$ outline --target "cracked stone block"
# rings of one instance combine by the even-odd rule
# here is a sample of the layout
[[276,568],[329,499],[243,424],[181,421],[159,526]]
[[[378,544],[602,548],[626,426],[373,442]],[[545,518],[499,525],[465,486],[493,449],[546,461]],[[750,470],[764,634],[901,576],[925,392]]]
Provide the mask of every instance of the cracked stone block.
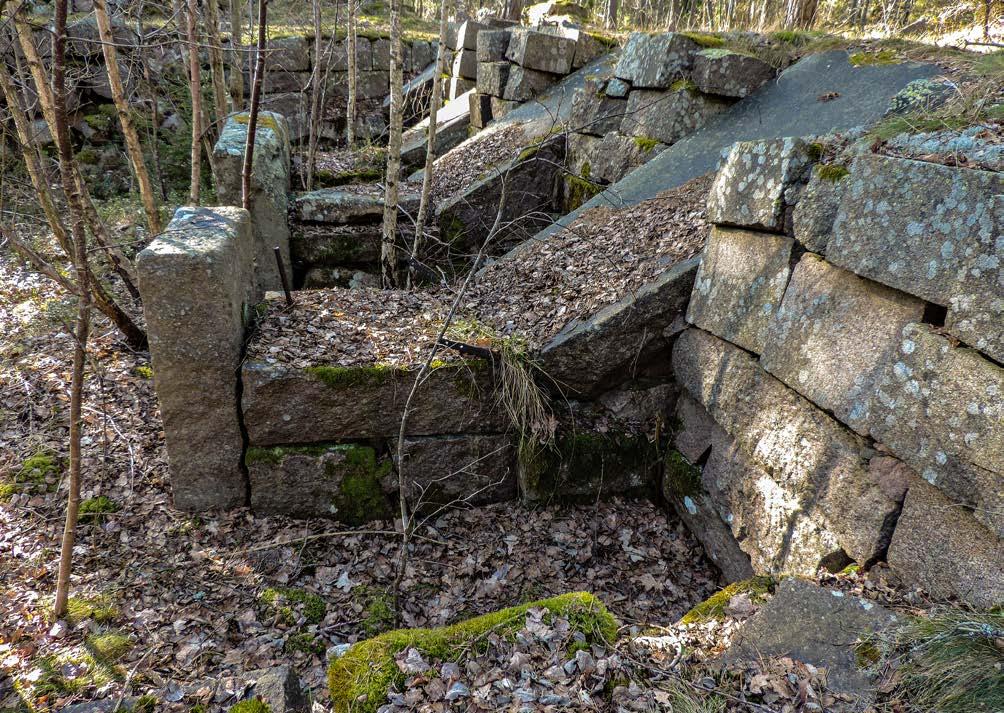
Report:
[[[866,464],[867,442],[835,421],[803,397],[766,372],[748,353],[703,331],[692,328],[681,333],[673,347],[672,364],[677,381],[697,401],[752,460],[771,474],[773,481],[783,487],[778,491],[762,490],[763,497],[787,499],[811,512],[811,522],[826,527],[849,557],[859,563],[871,562],[885,551],[891,534],[890,527],[901,504],[891,497]],[[797,534],[796,522],[785,526],[791,535]]]
[[666,144],[672,144],[699,128],[712,116],[726,109],[730,104],[718,98],[702,94],[685,87],[665,91],[634,89],[630,92],[620,128],[621,133],[638,137],[653,139]]
[[553,85],[557,79],[555,75],[510,64],[510,69],[505,88],[502,95],[504,99],[517,102],[523,102],[531,100]]
[[612,131],[599,139],[588,137],[594,141],[583,146],[582,156],[585,162],[589,164],[589,178],[611,184],[615,183],[639,166],[654,158],[667,147],[659,142],[654,144],[634,137],[628,137]]
[[869,422],[871,436],[882,443],[924,478],[956,502],[975,509],[974,516],[1000,537],[1004,537],[1004,511],[1000,506],[1004,499],[1004,369],[971,349],[954,346],[949,340],[923,324],[909,324],[902,330],[897,351],[887,359],[870,407]]
[[506,55],[507,59],[525,69],[560,75],[568,74],[571,70],[576,48],[575,40],[550,34],[524,29],[513,29]]
[[602,93],[602,83],[587,79],[584,86],[575,93],[569,122],[575,131],[601,137],[611,132],[617,131],[628,108],[628,102],[623,99],[609,97]]
[[493,118],[491,107],[491,96],[479,93],[469,93],[470,111],[470,125],[477,129],[483,129]]
[[457,52],[453,60],[451,73],[453,77],[476,80],[478,76],[478,62],[476,58],[476,52],[473,50],[465,49]]
[[577,36],[571,38],[576,40],[576,46],[572,61],[572,70],[580,69],[598,57],[610,51],[610,47],[606,44],[587,32],[583,31],[576,31]]
[[844,181],[838,177],[823,177],[819,170],[821,166],[817,164],[806,186],[793,210],[793,233],[796,240],[808,250],[820,254],[824,254],[831,235],[839,206]]
[[989,609],[1004,603],[1004,541],[978,522],[967,512],[937,489],[923,482],[915,482],[908,491],[902,512],[896,525],[888,555],[888,562],[894,573],[908,584],[921,587],[938,599],[956,597],[980,609]]
[[234,207],[213,208],[179,208],[167,229],[137,256],[136,263],[147,326],[157,394],[163,419],[174,503],[179,509],[196,511],[242,506],[248,493],[241,467],[242,438],[237,397],[246,312],[255,299],[254,246],[249,211]]
[[868,435],[869,408],[878,381],[887,363],[897,358],[902,329],[908,324],[922,319],[925,307],[924,301],[862,278],[831,265],[813,254],[806,254],[795,268],[780,306],[768,327],[761,362],[766,370],[861,434]]
[[[287,218],[290,186],[290,166],[291,154],[288,125],[283,115],[272,112],[261,112],[258,118],[251,181],[251,220],[255,247],[254,258],[255,281],[260,297],[265,291],[281,289],[282,283],[274,254],[274,248],[278,245],[289,280],[290,261],[289,246],[290,231]],[[238,206],[242,204],[242,174],[245,146],[247,141],[248,113],[240,112],[228,116],[213,152],[217,197],[221,204]]]
[[[408,436],[404,442],[405,476],[409,500],[414,503],[420,499],[428,506],[459,504],[479,505],[514,500],[518,496],[516,477],[516,450],[513,436],[504,434],[462,434],[442,436]],[[391,444],[393,457],[397,465],[396,438]],[[397,490],[396,477],[391,489]]]
[[477,36],[476,58],[479,63],[505,61],[506,53],[510,41],[511,31],[504,29],[490,29],[479,32]]
[[717,174],[709,196],[708,219],[712,222],[781,232],[784,228],[786,211],[785,192],[802,178],[806,168],[811,162],[808,144],[797,137],[769,140],[738,142],[733,145],[724,164]]
[[722,48],[712,48],[699,51],[695,55],[691,78],[700,90],[704,93],[735,98],[744,98],[775,76],[776,70],[766,62],[756,57],[735,52]]
[[666,89],[675,81],[681,78],[691,69],[695,55],[701,48],[697,43],[681,34],[675,33],[652,34],[636,32],[631,34],[621,53],[618,63],[614,70],[614,76],[631,83],[634,88]]
[[687,321],[757,354],[764,352],[769,325],[781,303],[791,271],[790,264],[793,240],[784,236],[716,226],[712,230],[704,251],[687,314]]
[[498,62],[485,62],[477,64],[477,92],[483,95],[503,96],[509,76],[511,64],[504,61]]

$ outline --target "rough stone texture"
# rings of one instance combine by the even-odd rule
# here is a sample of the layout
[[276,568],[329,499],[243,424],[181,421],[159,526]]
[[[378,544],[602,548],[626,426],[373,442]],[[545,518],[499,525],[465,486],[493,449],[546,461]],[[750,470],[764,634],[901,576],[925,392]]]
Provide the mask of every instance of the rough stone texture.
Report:
[[390,71],[390,39],[376,39],[371,42],[372,48],[372,70]]
[[717,48],[701,50],[695,55],[691,78],[700,90],[705,93],[736,98],[746,97],[766,82],[774,78],[776,70],[765,61],[752,56]]
[[370,263],[374,263],[379,260],[382,237],[382,227],[380,223],[355,225],[338,225],[326,226],[323,232],[313,230],[305,232],[301,229],[294,228],[291,238],[291,255],[294,265],[301,269],[308,267],[331,267]]
[[888,561],[894,572],[907,583],[922,587],[936,598],[957,597],[981,609],[987,609],[1004,604],[1004,541],[982,526],[969,514],[936,489],[917,479],[910,487],[889,548]]
[[460,25],[457,31],[457,41],[456,46],[452,49],[460,49],[476,51],[478,47],[478,38],[481,32],[492,29],[489,26],[475,21],[467,20]]
[[413,66],[415,71],[421,70],[436,62],[438,50],[438,43],[423,41],[414,41],[412,45]]
[[511,30],[485,30],[478,33],[477,38],[476,58],[479,63],[504,61],[510,40]]
[[[101,57],[103,53],[101,41],[96,19],[92,14],[78,20],[68,23],[66,27],[66,54],[82,57]],[[135,46],[137,40],[135,32],[129,27],[121,16],[111,15],[110,20],[113,42],[122,47],[128,47]]]
[[[698,401],[751,459],[770,473],[780,489],[768,497],[789,499],[810,520],[832,533],[843,550],[855,561],[866,564],[884,552],[899,503],[889,497],[864,464],[867,443],[762,369],[747,353],[703,331],[690,328],[678,337],[673,349],[672,362],[677,381]],[[785,528],[795,531],[792,523]]]
[[491,106],[493,119],[499,119],[518,107],[520,102],[505,99],[493,96],[491,99]]
[[457,52],[453,60],[452,67],[452,76],[468,79],[477,79],[478,75],[478,63],[475,50],[465,49]]
[[669,344],[660,334],[684,308],[692,286],[698,260],[694,258],[674,265],[657,278],[619,301],[582,320],[573,319],[541,349],[540,359],[543,370],[573,393],[592,393],[602,389],[613,379],[623,379],[624,371],[632,362],[644,360],[646,354],[666,348]]
[[533,70],[554,74],[568,74],[572,69],[572,63],[576,48],[576,42],[571,39],[525,29],[514,29],[511,34],[509,45],[506,54],[506,58],[527,70]]
[[[368,71],[373,68],[372,59],[372,43],[368,38],[357,36],[356,41],[356,67],[358,71]],[[348,71],[347,52],[347,44],[344,40],[335,44],[330,55],[330,68],[335,71],[344,72]],[[326,50],[322,58],[327,56]]]
[[[290,279],[289,229],[287,216],[290,185],[290,145],[286,120],[282,115],[271,112],[260,112],[256,131],[251,182],[251,219],[254,241],[254,273],[258,296],[269,290],[281,290],[281,281],[273,250],[278,245],[288,277]],[[237,206],[242,204],[242,172],[247,135],[248,113],[236,113],[228,117],[214,149],[217,197],[221,204]]]
[[832,232],[840,201],[842,188],[845,182],[843,179],[832,180],[821,177],[817,166],[813,171],[806,187],[793,210],[793,232],[795,239],[809,251],[824,254]]
[[631,171],[655,157],[666,147],[663,143],[652,146],[635,138],[627,137],[615,132],[611,132],[584,147],[583,157],[590,167],[590,179],[610,183],[616,182]]
[[604,91],[607,96],[617,98],[626,98],[631,88],[629,83],[619,78],[615,77],[612,78],[606,83]]
[[290,143],[294,143],[306,137],[309,130],[310,93],[294,92],[262,95],[261,100],[261,110],[280,114],[285,117],[289,134]]
[[572,61],[572,69],[575,70],[579,69],[600,56],[610,51],[610,47],[606,44],[597,39],[587,32],[583,31],[578,31],[575,39],[576,45]]
[[518,102],[529,101],[550,87],[559,78],[554,75],[548,73],[525,68],[517,65],[510,65],[510,70],[502,97],[507,100]]
[[[405,473],[409,500],[414,503],[420,499],[428,506],[459,504],[479,505],[516,499],[517,495],[515,444],[512,436],[491,434],[483,435],[463,435],[408,437],[404,441]],[[396,438],[391,444],[394,458],[397,464]],[[391,490],[397,490],[396,475]]]
[[957,502],[977,509],[974,516],[1004,538],[1004,431],[1004,369],[985,359],[971,349],[953,347],[949,340],[921,324],[911,324],[903,329],[897,352],[887,360],[870,408],[870,433],[925,478]]
[[635,88],[665,89],[691,69],[694,56],[701,46],[681,34],[673,33],[649,34],[636,32],[631,34],[621,54],[613,75],[629,82]]
[[[332,518],[354,524],[367,520],[384,518],[391,512],[381,486],[381,479],[390,469],[389,459],[378,459],[372,447],[352,444],[267,448],[248,448],[245,460],[249,476],[251,507],[258,514],[279,514],[300,518]],[[375,503],[368,503],[356,491],[367,487],[370,493],[376,493]],[[367,503],[375,505],[373,512],[364,515],[361,511]]]
[[[266,71],[262,84],[262,94],[301,92],[310,84],[312,73],[308,71],[296,72],[281,70]],[[245,79],[249,81],[246,74]]]
[[[462,95],[447,102],[436,115],[437,129],[435,147],[436,156],[440,156],[467,139],[470,122],[470,100],[468,95]],[[402,141],[402,161],[405,166],[413,166],[423,164],[426,157],[428,117],[404,133]]]
[[926,304],[918,299],[867,280],[831,265],[813,254],[806,254],[795,268],[779,309],[768,327],[761,362],[766,370],[861,434],[868,435],[869,408],[878,380],[887,364],[897,359],[902,330],[907,324],[921,320]]
[[240,465],[243,445],[237,400],[237,379],[243,345],[246,308],[254,301],[254,244],[249,213],[238,208],[179,208],[167,229],[137,256],[136,264],[148,331],[156,390],[164,423],[174,502],[179,509],[192,510],[238,507],[245,503],[247,491]]
[[293,669],[289,666],[284,665],[249,673],[255,680],[253,695],[267,705],[271,713],[308,713],[310,706],[299,678]]
[[980,343],[979,326],[996,325],[989,338],[999,335],[1004,317],[1004,242],[994,228],[993,203],[988,197],[1004,192],[1004,175],[902,159],[866,155],[857,157],[851,165],[827,253],[829,260],[857,273],[951,309],[953,324],[966,323],[977,329],[964,330],[972,345],[986,349],[990,342]]
[[468,94],[470,105],[470,125],[477,129],[483,129],[493,118],[491,97],[485,94],[473,93]]
[[887,629],[897,622],[896,614],[869,600],[848,595],[840,591],[827,589],[790,576],[781,582],[775,595],[743,626],[723,658],[727,664],[739,661],[757,661],[764,657],[789,657],[819,667],[826,667],[827,689],[854,699],[843,709],[861,711],[869,707],[875,699],[875,678],[857,667],[855,644],[868,638],[870,634]]
[[[289,72],[300,72],[309,71],[311,67],[311,58],[308,40],[302,36],[292,36],[290,37],[268,40],[267,46],[266,65],[268,72],[282,71]],[[245,60],[246,66],[254,53],[248,53],[250,58]]]
[[511,64],[505,61],[498,62],[482,62],[477,65],[477,89],[479,93],[484,95],[503,96],[509,76]]
[[[348,223],[373,222],[382,220],[384,205],[384,194],[366,194],[343,190],[336,187],[296,194],[292,202],[291,213],[293,220],[316,223]],[[401,191],[399,195],[400,209],[411,210],[418,207],[419,194],[409,191]]]
[[462,77],[453,76],[449,78],[448,87],[448,96],[450,100],[459,99],[468,92],[474,91],[476,87],[476,79],[470,79]]
[[764,351],[769,324],[780,305],[788,282],[793,241],[788,237],[715,226],[704,251],[687,314],[688,321],[750,351],[760,354]]
[[[360,367],[334,372],[335,378],[326,380],[325,370],[297,369],[257,362],[245,362],[242,368],[244,389],[242,405],[249,441],[252,445],[327,442],[348,439],[397,436],[403,408],[415,376],[414,372]],[[463,364],[434,369],[417,393],[409,417],[409,433],[413,435],[498,432],[502,430],[501,416],[495,413],[490,376],[475,365],[471,367]],[[443,403],[450,403],[450,408],[444,410]]]
[[733,145],[724,165],[718,173],[709,196],[708,217],[711,222],[758,228],[780,232],[784,228],[785,208],[785,191],[799,179],[810,161],[807,144],[799,138],[785,138],[763,141],[739,142]]
[[712,116],[728,108],[728,103],[721,99],[701,94],[685,87],[675,90],[662,91],[633,89],[629,94],[626,111],[620,126],[621,133],[639,137],[654,139],[667,144],[672,144],[700,127]]
[[586,80],[584,87],[577,92],[573,101],[570,124],[574,131],[598,136],[603,136],[618,129],[628,108],[628,101],[606,96],[602,91],[602,84],[596,81]]

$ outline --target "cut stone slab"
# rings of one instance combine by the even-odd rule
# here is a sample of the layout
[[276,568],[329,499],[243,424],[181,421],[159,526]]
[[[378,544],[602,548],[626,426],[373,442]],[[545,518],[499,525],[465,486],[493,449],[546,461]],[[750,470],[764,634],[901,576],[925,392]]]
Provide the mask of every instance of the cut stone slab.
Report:
[[817,164],[813,171],[805,189],[801,194],[793,210],[793,233],[796,240],[808,250],[820,254],[824,254],[832,232],[841,198],[841,192],[844,182],[842,178],[823,178],[820,173],[821,164]]
[[477,89],[479,93],[484,95],[503,96],[509,76],[511,64],[505,61],[498,62],[482,62],[477,65]]
[[478,63],[475,50],[469,49],[465,49],[457,52],[453,59],[452,68],[452,76],[467,79],[477,79],[478,75]]
[[[290,147],[288,126],[284,116],[273,112],[261,112],[258,118],[251,181],[251,221],[254,240],[254,275],[259,298],[266,290],[280,290],[282,284],[273,248],[278,246],[290,281],[289,228],[287,216],[290,186]],[[222,205],[242,206],[242,173],[247,136],[248,114],[244,112],[228,116],[213,152],[216,180],[217,197]]]
[[390,40],[381,38],[372,40],[372,70],[390,71],[390,53],[391,45]]
[[922,324],[909,324],[902,330],[897,352],[887,360],[870,407],[870,433],[929,482],[942,490],[957,503],[976,509],[974,515],[1000,537],[1004,537],[1004,436],[1004,369],[970,349],[953,347],[949,340]]
[[[407,437],[404,442],[405,476],[410,502],[417,502],[420,496],[425,506],[460,505],[477,505],[514,500],[517,496],[515,445],[513,436],[498,434],[462,434],[443,436]],[[397,464],[396,439],[391,444],[393,456]],[[397,490],[396,475],[391,489]]]
[[709,196],[708,218],[711,222],[780,232],[784,229],[786,208],[785,192],[801,179],[811,161],[808,144],[797,137],[765,141],[739,142],[733,145],[723,166],[717,175]]
[[490,100],[492,109],[492,115],[494,119],[500,119],[515,109],[520,106],[520,102],[508,100],[493,96]]
[[862,278],[831,265],[813,254],[806,254],[795,268],[780,306],[768,327],[761,362],[765,369],[810,400],[862,435],[868,435],[869,408],[879,379],[887,364],[897,359],[903,327],[924,317],[924,301]]
[[772,474],[774,481],[783,485],[783,493],[835,536],[849,557],[863,565],[882,555],[889,542],[890,526],[901,504],[888,496],[864,463],[868,444],[765,371],[748,353],[703,331],[691,328],[680,334],[673,348],[672,363],[676,379],[755,462]]
[[212,208],[179,208],[166,231],[137,255],[136,264],[154,368],[154,379],[164,424],[174,503],[179,509],[196,511],[243,506],[248,491],[241,468],[243,442],[237,399],[239,370],[243,346],[246,309],[255,301],[254,246],[249,212],[237,207]]
[[626,109],[620,127],[621,133],[644,138],[653,139],[666,144],[673,144],[702,125],[712,116],[726,109],[730,105],[722,99],[702,94],[685,87],[664,91],[633,89],[629,95]]
[[517,65],[510,65],[510,69],[502,98],[517,102],[525,102],[531,100],[554,84],[558,77],[552,74],[525,68]]
[[470,108],[470,125],[477,129],[482,129],[490,123],[493,118],[492,109],[492,97],[484,94],[476,93],[469,94]]
[[646,353],[667,349],[668,343],[661,333],[684,310],[697,270],[698,258],[675,264],[653,281],[585,319],[571,321],[541,349],[539,358],[544,371],[573,393],[585,394],[598,392],[612,380],[623,379],[624,372],[634,361],[644,361]]
[[352,267],[307,267],[303,279],[302,289],[319,289],[336,287],[349,289],[372,288],[380,289],[382,282],[377,265],[372,265],[373,272],[368,272]]
[[[368,71],[373,69],[372,60],[372,44],[369,39],[357,35],[356,42],[356,71]],[[348,61],[347,42],[343,40],[335,44],[330,55],[330,69],[339,72],[348,72]],[[325,58],[329,55],[324,51],[321,58]]]
[[412,57],[413,67],[415,71],[423,70],[437,61],[438,43],[434,43],[426,41],[416,41],[412,43]]
[[[435,154],[440,156],[461,143],[468,137],[468,130],[470,123],[470,96],[465,94],[447,102],[436,114],[437,129],[435,144]],[[416,166],[424,163],[426,154],[427,140],[428,116],[403,134],[402,141],[402,163],[407,166]]]
[[967,512],[937,489],[917,480],[910,487],[889,548],[888,561],[891,568],[905,582],[923,588],[935,598],[956,597],[978,608],[986,610],[1004,604],[1004,541],[979,523]]
[[704,93],[735,98],[744,98],[760,87],[764,83],[774,78],[776,71],[771,65],[759,58],[719,48],[711,48],[696,52],[691,77],[699,90]]
[[576,42],[572,39],[526,29],[514,29],[511,34],[509,45],[506,54],[506,58],[524,69],[560,75],[568,74],[572,69],[572,63],[576,48]]
[[[245,361],[242,370],[244,388],[242,406],[249,443],[262,446],[327,442],[352,439],[397,437],[403,408],[415,376],[413,371],[378,366],[293,368],[256,361]],[[500,415],[495,412],[491,388],[491,377],[480,363],[444,366],[431,372],[427,380],[417,392],[409,417],[410,435],[499,432],[504,429]]]
[[478,47],[478,38],[481,32],[491,30],[490,26],[475,21],[467,20],[460,25],[457,31],[457,39],[456,46],[450,49],[463,50],[476,51]]
[[470,79],[454,76],[449,79],[448,86],[448,96],[450,100],[454,100],[471,91],[474,91],[476,87],[476,79]]
[[568,36],[576,41],[576,47],[572,62],[572,69],[577,70],[601,56],[610,51],[611,47],[604,42],[599,40],[588,32],[578,30],[575,37]]
[[627,137],[612,131],[599,140],[588,136],[595,141],[584,145],[581,154],[582,160],[590,166],[588,178],[608,183],[616,182],[636,168],[657,156],[667,146],[658,143],[653,145],[636,137]]
[[[384,210],[384,193],[362,193],[332,188],[326,188],[304,193],[295,194],[292,204],[292,216],[294,220],[309,223],[331,223],[335,224],[373,222],[381,221]],[[420,197],[416,192],[401,191],[399,198],[400,209],[409,211],[417,207]]]
[[704,250],[687,314],[688,321],[714,334],[757,354],[763,353],[767,340],[768,327],[781,303],[790,275],[790,263],[793,241],[788,237],[715,226]]
[[[266,71],[262,86],[262,93],[267,94],[297,92],[303,92],[310,83],[313,74],[309,71],[295,72],[276,69],[272,71]],[[246,74],[244,79],[248,79]]]
[[511,31],[504,29],[492,29],[479,32],[477,38],[476,58],[479,63],[504,61],[510,40]]
[[280,114],[285,117],[291,143],[295,143],[308,135],[309,127],[310,97],[309,93],[295,92],[261,95],[261,110]]
[[381,481],[390,471],[390,458],[378,458],[374,449],[370,446],[351,444],[333,445],[301,446],[250,447],[244,457],[249,477],[252,510],[261,514],[279,514],[300,518],[322,517],[336,519],[352,525],[389,517],[392,511],[391,501],[383,491]]
[[603,83],[587,80],[584,87],[577,92],[573,101],[570,123],[574,131],[601,137],[607,134],[618,130],[628,109],[628,101],[606,96],[602,91]]
[[635,88],[665,89],[690,70],[695,55],[701,48],[697,43],[681,34],[673,33],[651,34],[636,32],[631,34],[623,50],[614,72],[614,76],[629,82]]
[[790,576],[781,582],[775,595],[744,625],[723,657],[723,663],[730,664],[741,661],[759,661],[766,657],[787,657],[826,669],[827,690],[853,697],[849,710],[862,711],[871,706],[876,696],[876,678],[859,669],[856,659],[855,643],[866,641],[872,634],[883,631],[896,624],[896,615],[872,601],[822,587]]
[[[303,72],[311,70],[311,57],[307,39],[301,35],[268,40],[266,52],[266,66],[269,73],[278,71],[291,72]],[[250,55],[254,54],[249,52],[249,57],[245,62],[246,66],[250,60]]]
[[382,240],[382,226],[376,222],[372,224],[319,226],[322,229],[306,229],[294,227],[291,240],[291,256],[294,264],[301,268],[312,267],[332,267],[379,262]]

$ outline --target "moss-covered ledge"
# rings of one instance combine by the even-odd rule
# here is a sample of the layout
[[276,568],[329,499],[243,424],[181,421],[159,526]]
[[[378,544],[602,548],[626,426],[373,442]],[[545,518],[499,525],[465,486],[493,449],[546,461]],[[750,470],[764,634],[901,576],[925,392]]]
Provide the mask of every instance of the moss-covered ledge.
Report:
[[406,677],[396,666],[395,655],[409,648],[415,648],[431,659],[453,660],[487,645],[486,634],[493,632],[499,636],[511,638],[524,626],[526,613],[531,608],[543,608],[569,621],[572,631],[582,632],[590,643],[612,643],[617,637],[618,623],[598,598],[588,592],[576,592],[512,607],[440,628],[395,630],[355,644],[341,657],[331,663],[328,673],[328,682],[333,710],[337,713],[359,712],[364,713],[375,711],[386,702],[387,692],[394,686],[402,686]]

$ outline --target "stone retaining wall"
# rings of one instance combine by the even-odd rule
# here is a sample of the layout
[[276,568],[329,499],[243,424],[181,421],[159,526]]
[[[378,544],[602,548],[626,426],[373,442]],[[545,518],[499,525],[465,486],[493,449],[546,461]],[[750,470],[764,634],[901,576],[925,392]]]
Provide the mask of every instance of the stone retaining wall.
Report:
[[846,151],[827,166],[816,163],[823,148],[797,139],[735,144],[718,174],[709,201],[709,214],[716,223],[698,272],[687,315],[691,326],[672,350],[675,377],[687,395],[678,406],[677,456],[667,474],[663,491],[728,574],[800,572],[887,560],[894,575],[939,597],[956,596],[984,608],[1004,601],[1004,371],[999,364],[1002,291],[999,198],[1004,186],[1001,174],[871,154],[865,147]]

